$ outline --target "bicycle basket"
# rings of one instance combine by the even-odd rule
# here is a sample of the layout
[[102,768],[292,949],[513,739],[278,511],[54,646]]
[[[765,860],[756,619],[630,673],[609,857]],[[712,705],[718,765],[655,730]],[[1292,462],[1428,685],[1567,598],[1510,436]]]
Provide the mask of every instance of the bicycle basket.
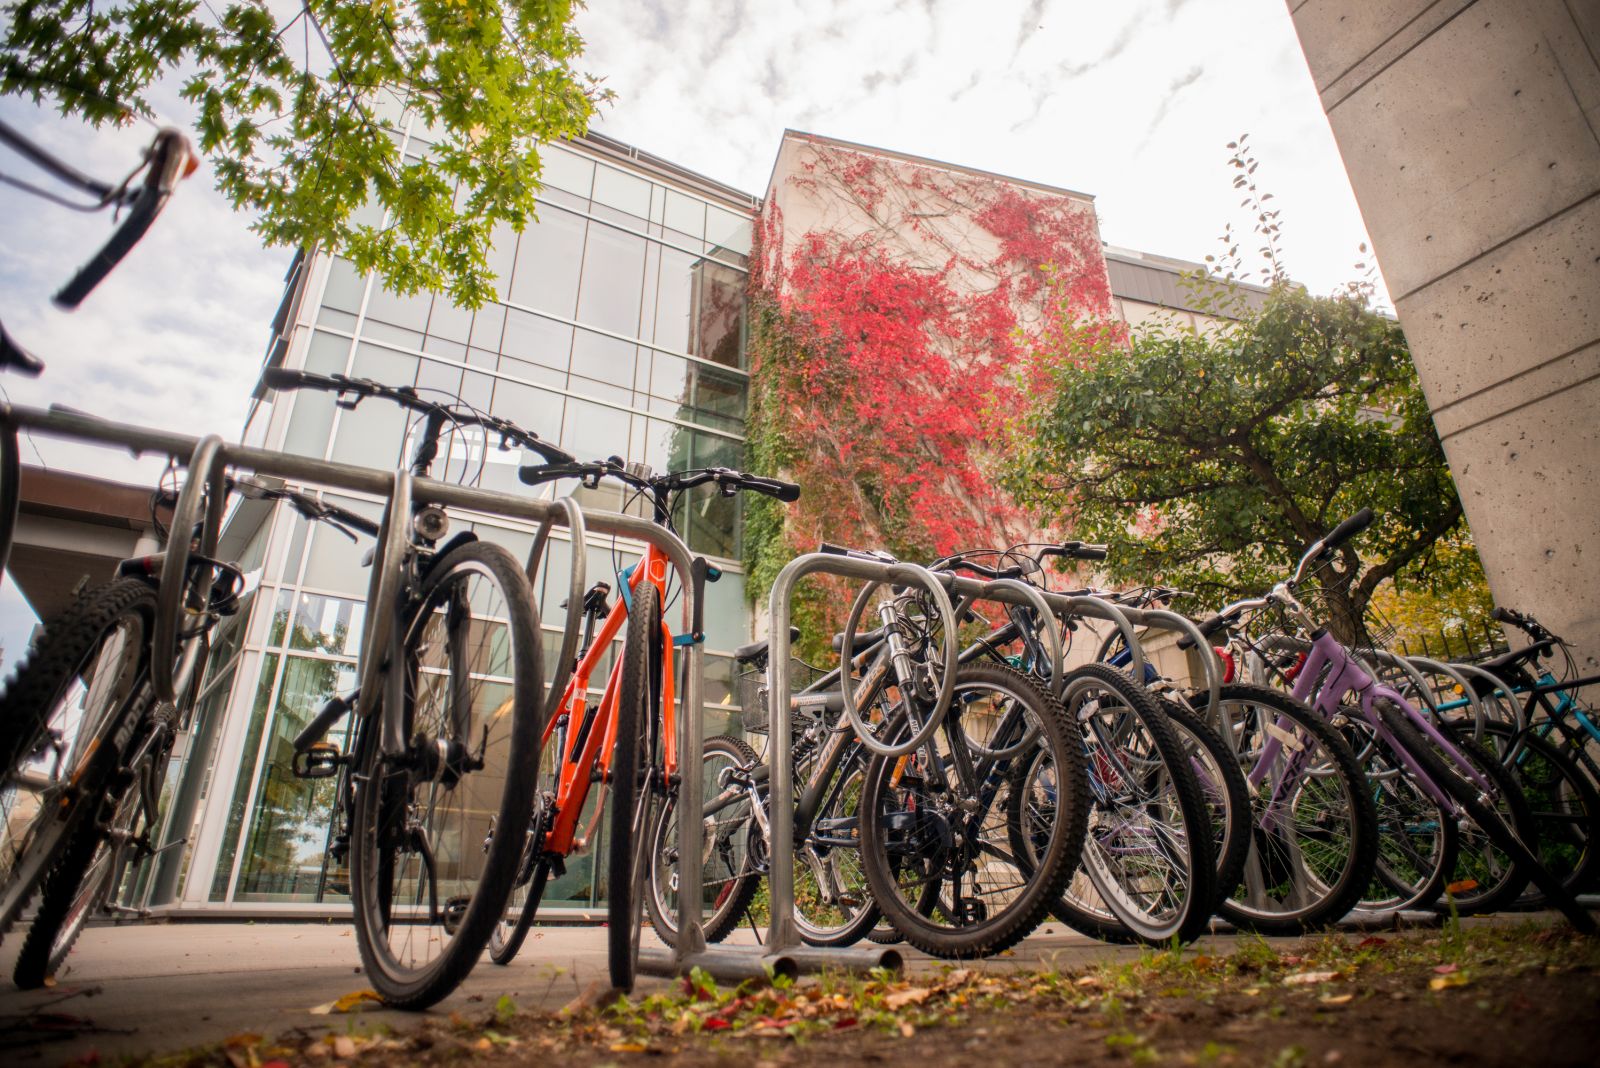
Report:
[[[741,723],[746,733],[767,734],[771,723],[766,670],[746,669],[736,679],[736,695],[742,708]],[[827,674],[795,657],[789,661],[792,715],[791,726],[794,733],[798,733],[821,712],[821,703],[807,700],[800,692]]]
[[1339,641],[1357,650],[1387,650],[1396,642],[1397,631],[1369,604],[1364,612],[1353,609],[1347,598],[1331,595],[1322,586],[1304,586],[1295,594],[1318,622],[1327,627]]

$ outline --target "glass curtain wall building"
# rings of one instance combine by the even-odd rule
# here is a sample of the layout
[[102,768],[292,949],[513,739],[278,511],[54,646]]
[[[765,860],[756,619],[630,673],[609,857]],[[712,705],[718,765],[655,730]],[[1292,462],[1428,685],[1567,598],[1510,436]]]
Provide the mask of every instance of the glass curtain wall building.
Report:
[[[745,294],[755,199],[605,139],[547,146],[539,218],[495,235],[498,300],[473,313],[432,294],[397,297],[338,257],[314,251],[293,266],[268,363],[430,389],[514,421],[586,459],[617,455],[662,470],[713,465],[742,466],[748,388]],[[173,850],[144,893],[154,905],[312,912],[346,904],[344,873],[327,868],[333,780],[300,781],[289,770],[290,741],[330,695],[354,687],[354,656],[364,610],[366,546],[325,525],[309,525],[288,509],[244,509],[231,518],[228,550],[262,579],[250,605],[220,638],[202,706],[184,752],[210,752],[209,762],[177,755],[168,842],[188,836],[190,848]],[[374,400],[344,410],[326,393],[257,396],[244,440],[319,458],[390,469],[408,443],[408,413]],[[674,517],[692,548],[724,569],[722,581],[707,586],[707,720],[712,732],[723,730],[730,714],[730,651],[751,637],[740,567],[740,503],[706,488]],[[436,476],[519,493],[518,453],[457,433]],[[536,583],[549,658],[554,656],[570,572],[570,548],[558,532]],[[545,895],[553,908],[591,908],[603,893],[592,866],[605,822],[597,820],[590,848]],[[457,510],[451,519],[525,559],[534,529]],[[591,537],[588,576],[607,581],[638,558],[641,546]],[[597,507],[634,507],[614,488],[586,491],[565,482],[543,492],[574,493]],[[394,135],[407,157],[428,152],[426,133],[408,128]],[[379,501],[329,497],[376,515]]]

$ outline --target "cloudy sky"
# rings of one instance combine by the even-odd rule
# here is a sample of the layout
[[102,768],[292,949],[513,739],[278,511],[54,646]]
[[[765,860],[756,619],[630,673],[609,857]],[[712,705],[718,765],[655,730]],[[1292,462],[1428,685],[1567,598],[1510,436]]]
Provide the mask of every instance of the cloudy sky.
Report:
[[[782,129],[794,128],[1072,188],[1095,196],[1104,239],[1115,245],[1196,260],[1215,250],[1224,223],[1244,224],[1226,165],[1226,142],[1247,131],[1263,164],[1257,178],[1279,198],[1290,270],[1315,290],[1325,292],[1349,277],[1366,235],[1282,0],[619,0],[596,0],[578,18],[589,48],[584,67],[605,77],[617,96],[595,128],[748,192],[763,192]],[[60,314],[47,299],[106,237],[105,216],[78,216],[0,186],[0,313],[8,330],[50,364],[41,380],[7,377],[0,385],[15,403],[63,403],[98,414],[192,432],[238,433],[290,257],[285,250],[264,250],[200,173],[183,190],[151,233],[78,313]],[[119,176],[150,137],[149,127],[92,132],[15,100],[3,100],[0,115],[95,175]],[[42,440],[24,443],[24,459],[133,480],[150,471],[131,458]],[[0,592],[0,634],[10,658],[25,640],[32,616],[8,583]],[[169,118],[182,121],[183,106],[170,92],[159,99]],[[0,171],[21,175],[24,164],[0,150]]]

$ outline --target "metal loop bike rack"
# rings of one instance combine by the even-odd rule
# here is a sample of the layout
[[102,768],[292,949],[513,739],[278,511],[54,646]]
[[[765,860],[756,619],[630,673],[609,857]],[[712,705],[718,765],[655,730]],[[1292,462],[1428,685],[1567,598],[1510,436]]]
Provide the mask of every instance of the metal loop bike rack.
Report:
[[[363,679],[373,678],[386,636],[375,606],[396,595],[398,578],[383,579],[405,548],[411,503],[435,504],[533,523],[567,522],[574,532],[574,552],[583,551],[583,533],[591,530],[652,544],[667,557],[681,582],[684,631],[692,635],[699,607],[693,555],[681,538],[650,520],[626,514],[576,509],[573,503],[540,499],[308,457],[141,427],[62,409],[40,409],[0,404],[0,429],[9,436],[23,429],[49,437],[125,448],[135,455],[158,454],[188,465],[190,474],[180,497],[174,532],[191,529],[198,516],[201,487],[210,482],[212,500],[201,542],[203,552],[214,552],[222,518],[222,478],[228,468],[383,498],[386,502],[374,554],[368,615],[358,659]],[[680,767],[699,769],[703,758],[704,645],[698,636],[687,646],[687,669],[678,728]],[[677,949],[668,962],[674,972],[706,948],[699,916],[681,918]],[[703,782],[699,773],[681,775],[679,802],[685,812],[703,808]],[[680,820],[680,848],[683,856],[700,856],[704,828],[699,820]],[[699,902],[703,875],[698,865],[680,865],[680,899]],[[188,539],[180,534],[169,540],[178,555],[165,561],[164,570],[189,558]],[[162,613],[170,630],[169,642],[176,642],[176,613]],[[365,711],[372,709],[372,687],[364,683],[361,703]],[[578,627],[581,615],[569,612],[567,630]],[[15,530],[9,523],[0,523],[0,535]],[[0,546],[0,558],[10,551],[9,539]],[[177,592],[165,595],[164,605],[177,599]],[[211,754],[195,753],[204,765]],[[181,582],[162,586],[180,590]]]
[[[1450,664],[1426,657],[1408,657],[1410,664],[1420,671],[1444,676],[1460,686],[1472,712],[1473,720],[1473,741],[1482,741],[1485,724],[1490,717],[1487,709],[1482,699],[1458,665]],[[1428,700],[1429,710],[1437,713],[1433,707],[1433,702]]]
[[[563,497],[556,502],[563,507],[570,537],[569,593],[567,599],[568,624],[564,629],[562,642],[544,711],[546,720],[558,713],[561,700],[574,669],[578,645],[582,603],[587,591],[586,565],[587,561],[586,528],[582,508],[570,497]],[[548,518],[541,523],[529,552],[525,572],[531,586],[554,525],[554,518]]]
[[[166,555],[162,563],[162,574],[168,581],[159,582],[152,643],[151,684],[159,700],[175,701],[174,667],[180,618],[189,606],[181,602],[195,528],[199,521],[201,503],[220,469],[219,461],[224,447],[220,436],[208,435],[198,441],[185,458],[190,475],[185,479],[175,506]],[[213,555],[218,534],[210,523],[212,508],[207,508],[207,521],[201,535],[202,555]]]
[[[840,652],[841,666],[839,681],[844,713],[861,744],[874,754],[888,758],[896,758],[910,753],[924,746],[942,724],[953,697],[959,650],[956,645],[958,617],[944,587],[931,571],[916,564],[888,564],[890,579],[869,581],[858,594],[844,628]],[[930,594],[940,615],[944,665],[934,709],[925,723],[913,730],[911,739],[897,745],[879,741],[861,716],[856,703],[848,665],[853,661],[855,630],[864,607],[876,590],[887,582],[895,585],[920,586]],[[772,691],[773,658],[769,657],[769,695]],[[787,657],[783,665],[787,671]],[[774,736],[788,737],[787,733]]]

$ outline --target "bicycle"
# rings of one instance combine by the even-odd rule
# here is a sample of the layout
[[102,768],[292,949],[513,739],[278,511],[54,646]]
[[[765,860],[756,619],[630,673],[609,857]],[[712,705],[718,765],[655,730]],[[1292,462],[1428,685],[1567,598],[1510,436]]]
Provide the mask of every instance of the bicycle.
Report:
[[[422,398],[413,388],[271,367],[261,377],[266,388],[327,390],[347,409],[375,397],[419,414],[411,459],[395,473],[393,496],[378,533],[379,544],[398,545],[398,559],[389,559],[370,579],[359,687],[351,695],[333,697],[294,741],[294,773],[301,778],[339,778],[336,807],[345,824],[329,852],[337,863],[348,861],[358,945],[368,980],[389,1005],[423,1009],[449,994],[474,966],[506,906],[523,848],[520,837],[495,833],[498,827],[526,827],[533,811],[543,684],[537,609],[523,567],[502,547],[479,540],[470,529],[449,535],[450,520],[442,507],[411,505],[411,480],[428,476],[448,427],[475,428],[554,464],[573,463],[571,455],[504,419]],[[354,714],[353,744],[347,753],[322,739],[335,724]]]
[[[599,782],[611,792],[607,850],[608,967],[614,989],[629,991],[635,982],[653,826],[674,803],[678,778],[674,649],[680,642],[661,618],[668,591],[669,560],[652,544],[641,559],[619,576],[618,597],[596,632],[595,624],[611,590],[600,583],[584,598],[585,632],[583,647],[538,744],[549,755],[532,820],[508,826],[522,826],[513,897],[496,923],[490,955],[496,964],[507,964],[515,957],[536,914],[550,875],[564,874],[566,858],[587,847],[591,836],[578,830],[592,785]],[[647,498],[656,523],[670,529],[679,493],[712,483],[726,496],[750,490],[792,503],[801,491],[795,484],[716,467],[653,476],[647,467],[612,459],[591,463],[570,462],[521,469],[520,477],[527,486],[575,477],[592,489],[604,478],[615,478]],[[589,684],[621,634],[622,654],[611,667],[600,703],[591,706],[587,698]],[[695,558],[707,581],[720,574],[701,558]]]
[[[1218,874],[1235,863],[1239,847],[1220,857],[1215,847],[1239,841],[1243,791],[1227,760],[1218,760],[1223,743],[1176,703],[1159,697],[1117,665],[1093,662],[1063,673],[1056,684],[1054,657],[1041,638],[1035,607],[1007,604],[1008,621],[964,650],[963,659],[980,657],[1015,663],[1059,692],[1068,715],[1079,727],[1092,803],[1082,863],[1051,911],[1069,927],[1102,940],[1160,943],[1192,940],[1204,932],[1216,903]],[[1027,543],[1000,550],[973,550],[940,560],[933,566],[967,570],[987,580],[1020,580],[1042,586],[1044,558],[1101,560],[1106,548],[1070,540],[1063,543]],[[1019,642],[1021,651],[1014,659],[999,651]],[[976,562],[979,556],[996,557],[995,567]],[[1013,829],[1020,842],[1031,832],[1024,826]],[[1029,767],[1018,784],[1031,782],[1035,771]],[[1205,826],[1207,834],[1190,833]]]
[[[1385,684],[1295,595],[1312,566],[1325,566],[1335,551],[1372,523],[1373,512],[1365,508],[1308,546],[1290,578],[1275,584],[1265,596],[1235,601],[1199,625],[1203,635],[1235,628],[1246,613],[1278,609],[1301,635],[1267,649],[1268,657],[1277,649],[1301,647],[1292,668],[1293,697],[1332,723],[1361,732],[1364,750],[1385,756],[1393,765],[1382,770],[1385,779],[1411,782],[1443,814],[1442,828],[1468,823],[1476,826],[1505,863],[1493,863],[1486,855],[1476,874],[1483,876],[1463,890],[1478,890],[1476,906],[1485,910],[1512,899],[1530,878],[1581,932],[1594,933],[1596,924],[1527,849],[1520,834],[1518,807],[1526,808],[1519,790],[1494,757],[1428,717],[1397,690]],[[1380,859],[1378,875],[1419,904],[1428,904],[1422,893],[1449,874],[1449,865],[1431,865],[1421,892],[1408,882],[1398,882]],[[1266,742],[1269,749],[1282,743],[1274,737]],[[1354,696],[1354,704],[1342,704],[1346,694]]]
[[[19,987],[33,989],[55,975],[93,913],[124,911],[110,901],[126,870],[157,854],[148,836],[157,823],[159,797],[177,727],[190,713],[208,662],[210,634],[223,619],[234,614],[243,595],[243,577],[235,566],[191,553],[184,601],[202,604],[179,639],[175,702],[160,701],[152,691],[148,663],[155,649],[140,636],[151,631],[166,554],[122,561],[116,580],[82,594],[68,611],[50,623],[0,699],[0,719],[7,727],[6,753],[22,752],[7,765],[38,781],[33,797],[39,816],[8,859],[7,871],[41,871],[40,902],[16,961],[13,978]],[[378,525],[310,494],[229,477],[225,490],[253,500],[286,501],[308,520],[324,522],[354,538],[356,530],[375,535]],[[13,917],[31,894],[21,873],[7,887],[7,917]],[[159,490],[152,496],[152,524],[160,531],[159,512],[176,504],[176,492]],[[74,739],[67,738],[74,718],[80,723]]]

